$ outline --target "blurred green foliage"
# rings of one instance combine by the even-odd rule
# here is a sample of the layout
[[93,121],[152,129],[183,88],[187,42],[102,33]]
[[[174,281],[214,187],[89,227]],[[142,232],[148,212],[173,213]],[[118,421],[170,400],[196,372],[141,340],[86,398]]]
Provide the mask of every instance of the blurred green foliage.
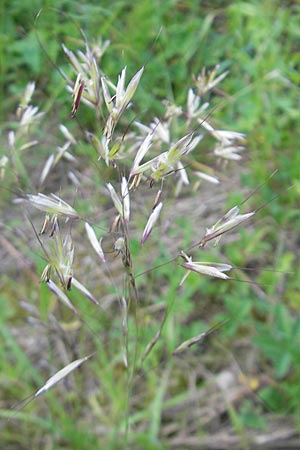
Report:
[[[257,365],[274,382],[261,390],[261,398],[277,413],[299,416],[300,374],[300,338],[299,235],[300,153],[298,147],[300,139],[300,67],[299,36],[300,7],[297,1],[284,2],[277,0],[258,1],[140,0],[136,2],[121,0],[83,3],[70,1],[11,0],[1,3],[0,58],[1,74],[1,151],[7,153],[6,133],[13,126],[12,115],[18,104],[20,94],[29,81],[35,80],[37,88],[34,100],[50,117],[37,132],[44,138],[43,150],[30,153],[24,164],[26,168],[23,183],[30,183],[25,175],[41,165],[41,159],[57,137],[53,127],[66,122],[72,131],[77,126],[69,121],[71,102],[56,67],[69,74],[68,64],[59,45],[63,42],[75,50],[80,40],[80,27],[90,40],[102,37],[111,41],[111,48],[103,58],[103,65],[108,76],[115,77],[126,64],[131,74],[143,65],[148,64],[134,104],[147,121],[162,111],[161,99],[167,97],[179,104],[183,102],[192,77],[204,66],[211,68],[217,64],[231,72],[221,85],[226,94],[213,116],[220,128],[232,129],[247,133],[248,138],[247,171],[241,176],[243,184],[252,189],[266,183],[248,202],[250,210],[266,204],[260,211],[251,236],[242,231],[236,241],[221,248],[236,268],[236,281],[243,277],[243,267],[251,268],[247,282],[232,281],[224,284],[191,275],[186,282],[184,294],[176,292],[180,274],[176,274],[173,266],[164,266],[155,273],[166,286],[164,298],[157,301],[170,305],[170,312],[163,331],[163,337],[145,364],[145,406],[131,419],[138,421],[143,416],[150,424],[149,432],[137,433],[131,448],[167,449],[159,436],[163,394],[168,373],[161,377],[151,367],[158,365],[178,343],[202,331],[207,323],[230,318],[229,322],[220,333],[223,345],[234,350],[236,342],[243,338],[251,342],[260,359]],[[40,448],[44,433],[53,436],[52,449],[97,449],[99,442],[92,430],[96,423],[87,423],[80,405],[93,412],[96,418],[116,430],[105,436],[103,448],[120,448],[116,434],[123,424],[126,399],[126,380],[119,365],[121,358],[118,339],[105,331],[106,346],[97,341],[97,333],[92,338],[99,352],[97,362],[91,361],[90,368],[101,382],[99,398],[83,399],[79,387],[84,385],[85,370],[76,379],[78,395],[67,399],[69,412],[63,410],[54,394],[46,394],[51,406],[44,406],[45,418],[40,420],[38,407],[34,402],[20,415],[18,433],[10,423],[3,437],[9,450]],[[19,326],[25,312],[19,306],[21,285],[22,298],[30,299],[43,298],[40,308],[41,317],[46,318],[51,310],[50,294],[20,273],[3,275],[0,315],[0,332],[4,340],[1,350],[1,389],[10,405],[29,394],[43,381],[39,373],[15,341],[9,328]],[[264,412],[246,400],[240,408],[236,429],[265,427]],[[4,224],[11,231],[8,239],[39,267],[38,258],[29,252],[24,242],[15,232],[20,227],[14,220]],[[11,197],[6,189],[17,189],[13,178],[3,184],[2,211],[10,208]],[[96,319],[87,305],[86,313],[90,327],[98,332],[106,323],[105,316]],[[139,344],[143,350],[157,330],[159,322],[150,323]],[[213,353],[207,357],[212,368],[224,364],[222,351],[217,361]],[[79,156],[89,158],[90,148],[81,142],[77,152]],[[92,116],[87,112],[80,115],[81,125],[89,127]],[[241,200],[240,195],[234,191],[228,201],[228,209]],[[174,392],[174,404],[181,399],[179,386],[187,382],[177,377],[178,392]],[[89,347],[85,337],[78,333],[78,339],[84,349]],[[185,235],[189,235],[189,221],[182,219]],[[253,288],[252,280],[259,282],[261,291]],[[106,403],[111,405],[104,413],[99,406]],[[237,413],[232,409],[230,416],[234,425]],[[116,361],[109,360],[113,348],[116,353]],[[278,172],[272,179],[267,178],[276,168]],[[88,207],[96,207],[97,195]],[[85,202],[78,199],[84,213]],[[159,258],[166,257],[162,248]]]

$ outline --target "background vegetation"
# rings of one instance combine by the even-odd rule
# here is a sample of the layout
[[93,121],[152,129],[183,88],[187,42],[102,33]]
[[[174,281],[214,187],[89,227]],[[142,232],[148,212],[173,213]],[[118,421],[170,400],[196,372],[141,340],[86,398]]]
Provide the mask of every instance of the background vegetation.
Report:
[[[7,133],[16,126],[14,114],[27,83],[33,80],[37,83],[33,102],[48,114],[35,134],[40,144],[22,153],[17,181],[13,171],[4,174],[1,183],[1,256],[3,269],[0,302],[0,332],[3,344],[0,349],[1,421],[2,448],[7,450],[32,449],[118,449],[126,446],[119,437],[126,421],[127,395],[126,377],[118,356],[118,339],[116,328],[120,320],[115,311],[95,317],[92,307],[79,296],[73,298],[79,304],[88,325],[79,325],[68,317],[53,318],[53,297],[38,280],[44,265],[32,229],[24,218],[21,206],[13,203],[23,189],[26,193],[36,192],[40,172],[48,156],[62,142],[57,125],[65,123],[80,142],[74,151],[79,163],[75,171],[87,181],[75,202],[84,215],[97,215],[97,209],[106,205],[99,193],[104,183],[87,170],[87,160],[97,166],[97,160],[82,138],[81,129],[94,127],[92,114],[86,109],[81,110],[77,122],[70,119],[71,100],[55,64],[69,74],[68,64],[60,46],[61,42],[74,49],[81,45],[80,26],[90,41],[99,37],[110,40],[112,45],[101,61],[106,73],[114,79],[126,64],[131,75],[148,63],[135,99],[135,108],[143,113],[138,118],[146,123],[163,111],[161,100],[166,97],[180,105],[184,102],[192,78],[205,66],[211,69],[217,64],[230,73],[222,83],[221,98],[211,100],[218,106],[213,116],[219,127],[247,133],[247,151],[242,163],[216,168],[228,190],[220,197],[220,191],[207,187],[197,193],[198,201],[210,204],[208,213],[219,215],[242,201],[246,194],[265,183],[248,202],[247,211],[264,205],[251,225],[238,233],[220,249],[232,264],[253,271],[239,270],[237,278],[258,284],[242,282],[220,283],[210,279],[191,277],[184,293],[176,294],[179,276],[171,265],[162,267],[140,287],[152,296],[157,291],[156,313],[149,307],[149,326],[140,341],[141,349],[154,336],[166,305],[172,308],[160,340],[142,369],[133,392],[134,402],[129,415],[130,429],[127,448],[145,449],[188,448],[273,448],[272,434],[284,448],[298,448],[299,430],[300,365],[299,208],[300,72],[299,37],[300,6],[297,1],[212,1],[187,0],[92,1],[88,2],[13,0],[1,4],[2,27],[0,39],[1,83],[1,153],[8,154]],[[53,373],[73,359],[86,355],[97,347],[97,356],[42,398],[36,399],[10,421],[10,407],[36,390]],[[201,349],[197,348],[180,359],[172,357],[172,351],[182,341],[209,328],[223,319],[230,319]],[[60,165],[50,180],[50,191],[59,192],[69,186],[66,177],[69,165]],[[100,298],[103,293],[90,261],[82,250],[81,271],[91,272],[89,282]],[[174,230],[175,241],[179,229],[184,229],[184,242],[193,242],[194,228],[186,215]],[[167,243],[162,242],[153,261],[154,266],[167,257]],[[109,226],[109,215],[102,214],[101,226]],[[38,39],[35,30],[35,17],[42,6],[43,10],[37,24]],[[201,230],[215,221],[199,220]],[[265,447],[258,447],[257,436],[265,437]],[[268,178],[276,168],[277,175]]]

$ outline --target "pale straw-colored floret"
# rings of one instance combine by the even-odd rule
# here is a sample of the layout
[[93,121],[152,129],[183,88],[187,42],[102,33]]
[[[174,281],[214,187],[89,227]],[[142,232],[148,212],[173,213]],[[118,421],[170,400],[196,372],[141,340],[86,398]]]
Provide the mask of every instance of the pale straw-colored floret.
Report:
[[3,179],[5,175],[6,168],[9,161],[8,157],[5,155],[3,155],[0,159],[0,179]]
[[218,178],[214,176],[208,174],[200,171],[194,171],[193,173],[199,178],[209,182],[213,184],[219,184],[220,182]]
[[125,177],[122,178],[121,187],[121,192],[122,200],[116,192],[115,189],[111,183],[107,183],[107,188],[112,199],[115,207],[120,216],[127,222],[129,221],[130,211],[130,199],[129,195],[128,182]]
[[139,166],[140,163],[149,150],[152,144],[153,132],[150,132],[146,137],[142,143],[136,155],[132,166],[130,172],[130,176],[131,176],[136,173],[135,172]]
[[106,78],[102,76],[101,81],[102,87],[105,103],[109,112],[109,117],[108,117],[104,133],[109,141],[110,141],[115,127],[120,117],[129,105],[130,102],[136,90],[143,72],[145,67],[142,67],[133,77],[125,90],[126,66],[122,71],[118,78],[118,82],[115,88],[115,95],[111,97],[108,86],[108,82]]
[[[206,243],[212,239],[219,238],[225,233],[233,229],[246,220],[252,217],[255,213],[255,211],[249,213],[243,214],[239,214],[240,209],[237,205],[231,209],[220,219],[211,227],[206,229],[206,233],[200,243],[201,247],[205,246]],[[217,239],[218,243],[219,239]]]
[[130,215],[130,197],[129,193],[128,182],[126,178],[124,177],[122,177],[121,186],[121,191],[123,206],[123,216],[125,220],[128,224],[129,221]]
[[148,238],[151,233],[154,226],[158,219],[161,212],[162,206],[163,208],[163,204],[161,201],[154,209],[149,217],[149,218],[143,232],[141,240],[141,244],[144,244],[145,242]]
[[222,73],[218,76],[216,77],[217,72],[219,68],[218,64],[211,72],[207,72],[205,66],[203,69],[200,74],[199,74],[195,80],[195,84],[198,91],[200,95],[204,95],[205,94],[211,90],[226,77],[229,72],[227,71],[226,71]]
[[35,89],[35,82],[31,82],[27,84],[26,88],[22,97],[16,113],[18,119],[20,119],[24,111],[28,106],[30,102]]
[[137,121],[133,122],[139,130],[143,133],[150,134],[153,136],[153,141],[158,141],[163,142],[167,144],[170,144],[170,136],[169,121],[163,121],[163,122],[156,117],[154,119],[149,126],[147,126]]
[[176,165],[180,160],[184,156],[188,154],[195,148],[202,138],[202,136],[197,136],[193,138],[193,133],[189,133],[174,144],[170,148],[168,151],[162,153],[158,156],[140,166],[138,166],[134,169],[134,173],[131,169],[132,174],[136,175],[143,172],[150,170],[152,171],[151,176],[152,180],[158,180],[162,179],[169,174],[176,170]]
[[197,118],[208,108],[209,104],[210,103],[206,102],[201,105],[201,97],[194,93],[193,89],[190,88],[188,92],[187,101],[187,116],[188,120],[194,119]]
[[71,372],[77,368],[91,357],[93,355],[90,355],[83,358],[79,359],[78,359],[70,363],[62,369],[57,372],[47,380],[45,384],[39,389],[35,392],[34,397],[37,397],[47,391],[71,373]]
[[62,124],[60,124],[59,127],[60,130],[64,136],[67,140],[68,141],[72,144],[76,145],[77,143],[76,139],[74,137],[67,128],[67,127]]
[[188,271],[181,280],[180,285],[181,286],[191,272],[195,272],[204,275],[209,275],[207,276],[223,279],[225,280],[230,278],[225,272],[231,270],[232,266],[228,264],[209,262],[193,262],[191,258],[188,259],[190,260],[179,264],[184,268],[188,270]]
[[21,117],[20,122],[20,126],[25,128],[27,130],[29,126],[36,122],[38,122],[41,117],[46,113],[42,112],[38,112],[39,108],[29,105],[24,110]]
[[81,283],[74,277],[72,277],[72,286],[76,288],[79,291],[89,300],[93,303],[97,305],[99,305],[99,303],[98,301],[90,291]]
[[78,213],[72,207],[59,197],[52,193],[50,196],[40,193],[36,195],[32,195],[28,194],[27,199],[30,203],[33,206],[40,210],[45,212],[49,214],[57,215],[61,215],[68,218],[78,218],[80,217]]
[[75,314],[77,314],[77,311],[65,293],[51,280],[50,280],[46,282],[46,283],[48,287],[63,304]]
[[241,159],[241,155],[238,153],[245,150],[245,146],[240,145],[245,143],[245,134],[227,130],[218,130],[214,129],[210,123],[206,120],[199,120],[198,121],[202,127],[206,129],[217,141],[217,143],[214,149],[214,154],[225,159],[235,160],[237,161]]
[[96,253],[99,257],[102,262],[105,262],[105,258],[104,253],[101,246],[101,242],[102,238],[99,239],[101,240],[98,240],[92,227],[86,222],[85,225],[86,232],[89,240],[92,246]]

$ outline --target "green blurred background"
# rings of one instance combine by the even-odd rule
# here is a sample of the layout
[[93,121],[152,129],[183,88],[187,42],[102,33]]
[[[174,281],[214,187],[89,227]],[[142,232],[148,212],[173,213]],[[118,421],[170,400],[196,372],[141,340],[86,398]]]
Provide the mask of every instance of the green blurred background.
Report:
[[[249,442],[261,433],[267,434],[288,426],[292,436],[299,431],[300,365],[299,209],[300,179],[299,125],[300,75],[300,6],[298,1],[210,1],[188,0],[91,1],[87,3],[68,1],[1,0],[0,54],[1,74],[1,155],[8,155],[7,132],[15,126],[14,113],[28,81],[36,81],[35,103],[48,116],[36,133],[40,142],[37,150],[24,156],[24,172],[17,185],[13,175],[5,174],[1,181],[1,224],[3,265],[0,301],[0,333],[3,343],[0,348],[0,405],[2,445],[3,450],[126,448],[147,449],[187,448],[252,448]],[[132,74],[147,62],[140,89],[135,98],[136,109],[141,111],[140,120],[146,123],[163,111],[161,100],[165,98],[183,105],[192,79],[204,66],[211,69],[218,64],[230,73],[222,83],[222,99],[213,116],[221,128],[239,131],[247,134],[247,153],[242,164],[233,165],[234,181],[230,186],[225,210],[243,200],[240,188],[252,190],[265,183],[249,202],[252,209],[264,204],[252,228],[240,232],[238,240],[225,246],[224,255],[237,266],[257,269],[246,273],[260,286],[244,283],[213,283],[209,280],[191,280],[166,326],[164,338],[141,378],[141,392],[136,387],[136,405],[131,408],[128,444],[119,439],[126,407],[126,387],[124,371],[111,360],[115,342],[114,332],[101,328],[107,325],[104,319],[98,323],[88,309],[90,327],[97,328],[100,338],[92,337],[99,351],[99,359],[89,362],[65,387],[74,389],[54,389],[46,398],[34,401],[15,418],[8,421],[10,406],[42,385],[49,375],[42,362],[52,360],[52,369],[62,367],[64,359],[55,363],[63,337],[51,333],[50,294],[35,281],[33,271],[39,276],[42,263],[33,251],[27,229],[23,228],[23,213],[11,203],[19,188],[34,193],[37,172],[58,141],[57,125],[64,122],[76,134],[77,123],[70,121],[70,99],[56,65],[69,74],[68,64],[60,46],[61,41],[74,50],[81,44],[80,27],[90,41],[99,37],[111,40],[111,45],[102,60],[104,72],[114,80],[125,65]],[[206,380],[197,376],[197,361],[216,377],[237,367],[247,389],[238,402],[228,402],[217,423],[207,425],[201,414],[212,396]],[[175,345],[222,319],[231,319],[201,354],[194,351],[188,360],[175,362],[167,356]],[[156,275],[168,286],[164,293],[166,303],[172,301],[178,280],[174,280],[173,268],[166,266]],[[83,357],[91,348],[87,330],[76,333],[71,348]],[[21,306],[21,301],[38,306],[40,325],[28,322],[29,312]],[[196,387],[203,390],[202,404],[189,402],[193,372]],[[220,431],[237,436],[228,447],[220,440],[220,447],[215,447]],[[92,113],[80,115],[81,127],[89,128],[93,119]],[[145,342],[154,334],[159,322],[159,317],[149,327]],[[85,163],[85,145],[80,144],[76,155]],[[183,220],[187,243],[191,238],[192,228]],[[276,175],[269,180],[269,175],[277,169]],[[179,441],[181,435],[191,438]],[[101,348],[102,340],[109,343]]]

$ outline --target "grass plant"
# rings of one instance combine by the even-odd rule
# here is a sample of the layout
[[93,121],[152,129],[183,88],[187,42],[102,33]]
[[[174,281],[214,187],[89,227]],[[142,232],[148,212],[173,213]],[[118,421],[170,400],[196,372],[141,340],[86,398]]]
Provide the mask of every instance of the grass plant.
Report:
[[[143,0],[131,3],[122,1],[81,4],[70,2],[12,2],[2,5],[1,84],[1,239],[3,268],[1,296],[1,412],[3,449],[118,449],[213,448],[255,448],[262,435],[272,447],[272,432],[288,430],[291,449],[299,429],[299,285],[298,200],[299,188],[298,149],[299,55],[297,51],[299,11],[298,2],[265,1],[189,2]],[[15,402],[29,397],[27,406]]]

